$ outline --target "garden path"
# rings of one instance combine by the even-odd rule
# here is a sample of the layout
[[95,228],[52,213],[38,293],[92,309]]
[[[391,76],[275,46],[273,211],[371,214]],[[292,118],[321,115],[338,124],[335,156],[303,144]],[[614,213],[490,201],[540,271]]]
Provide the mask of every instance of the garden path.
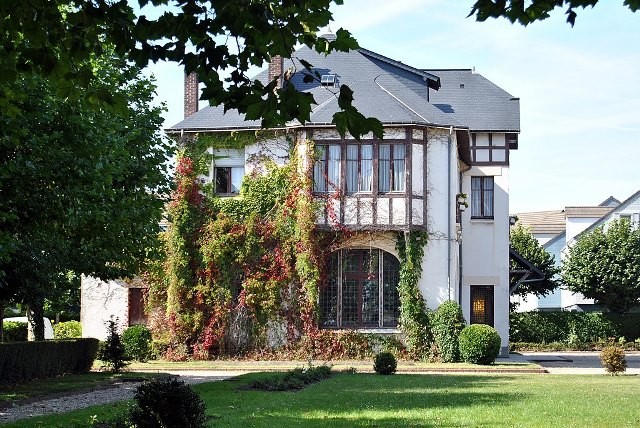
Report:
[[[65,395],[55,398],[41,400],[0,410],[0,424],[6,423],[31,417],[57,413],[61,413],[92,406],[97,405],[132,399],[139,382],[125,382],[118,384],[114,384],[113,388],[104,389],[77,394]],[[185,371],[169,373],[179,375],[179,378],[189,384],[221,380],[242,374],[242,372],[212,371],[201,371],[195,372]]]

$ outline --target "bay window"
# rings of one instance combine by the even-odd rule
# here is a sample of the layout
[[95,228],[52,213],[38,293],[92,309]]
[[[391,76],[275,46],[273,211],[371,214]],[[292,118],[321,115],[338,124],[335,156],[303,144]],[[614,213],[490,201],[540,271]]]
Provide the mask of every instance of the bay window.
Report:
[[379,144],[378,171],[378,191],[384,193],[392,191],[397,192],[401,192],[405,190],[405,146],[401,144]]

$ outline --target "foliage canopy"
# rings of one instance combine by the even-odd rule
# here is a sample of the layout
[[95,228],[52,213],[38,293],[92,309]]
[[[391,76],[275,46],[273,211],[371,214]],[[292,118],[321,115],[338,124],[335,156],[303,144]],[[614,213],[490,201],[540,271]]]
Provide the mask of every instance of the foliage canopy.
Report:
[[[531,293],[537,296],[543,296],[553,291],[558,285],[557,281],[555,277],[561,270],[556,266],[554,256],[547,252],[540,244],[527,228],[517,224],[510,232],[510,244],[517,252],[542,271],[544,275],[544,279],[537,281],[525,282],[521,283],[513,294],[525,296],[524,295]],[[510,280],[510,286],[513,287],[519,279],[513,276]],[[517,268],[516,262],[511,261],[511,269]]]
[[162,107],[152,106],[155,89],[151,81],[143,77],[138,68],[111,53],[90,61],[96,79],[114,95],[125,99],[125,109],[117,112],[96,108],[89,100],[64,98],[60,96],[54,83],[37,75],[23,74],[13,82],[0,84],[0,89],[13,94],[13,101],[22,114],[0,114],[0,231],[0,300],[23,302],[38,311],[32,319],[41,321],[44,299],[67,295],[67,290],[76,286],[79,274],[93,275],[106,279],[134,275],[156,246],[163,205],[163,196],[169,194],[170,180],[165,171],[172,144],[159,137]]
[[634,228],[627,219],[612,221],[606,228],[600,227],[580,237],[576,243],[569,250],[568,258],[564,261],[562,274],[564,282],[571,291],[581,293],[588,298],[593,298],[599,303],[613,312],[623,313],[640,303],[640,229]]
[[[2,29],[0,35],[0,85],[14,82],[26,73],[48,77],[54,83],[58,95],[73,98],[83,97],[95,104],[103,103],[121,111],[126,105],[125,98],[101,84],[88,60],[103,54],[105,45],[112,45],[119,56],[132,60],[140,67],[162,60],[183,64],[187,73],[196,72],[205,87],[201,97],[214,105],[223,104],[226,110],[236,109],[251,119],[261,120],[264,128],[279,126],[294,119],[308,120],[314,100],[311,95],[297,91],[293,84],[278,86],[276,79],[265,84],[248,76],[251,67],[262,66],[276,56],[291,58],[296,45],[305,45],[321,53],[328,53],[333,50],[344,51],[357,48],[357,42],[347,30],[339,29],[330,41],[316,34],[332,20],[331,4],[341,4],[343,0],[311,0],[278,2],[247,0],[228,2],[161,0],[139,0],[136,9],[127,1],[93,0],[41,0],[32,2],[1,2]],[[342,111],[337,113],[334,120],[339,130],[357,135],[372,131],[381,136],[382,130],[379,121],[367,119],[352,106],[353,92],[343,84],[338,98]],[[21,111],[12,92],[0,92],[0,110],[15,114]],[[319,74],[306,61],[299,61],[299,69],[287,70],[286,76],[299,71],[305,74],[305,79],[320,79]]]
[[[558,8],[562,8],[566,7],[567,22],[573,26],[577,17],[576,9],[580,8],[584,9],[589,6],[593,8],[597,4],[599,0],[532,0],[527,2],[520,0],[477,0],[473,6],[469,16],[475,15],[478,21],[485,21],[490,18],[504,18],[513,23],[517,22],[525,26],[534,22],[543,20],[549,18],[552,11]],[[636,12],[640,7],[640,0],[624,0],[623,4],[629,8],[632,12]]]

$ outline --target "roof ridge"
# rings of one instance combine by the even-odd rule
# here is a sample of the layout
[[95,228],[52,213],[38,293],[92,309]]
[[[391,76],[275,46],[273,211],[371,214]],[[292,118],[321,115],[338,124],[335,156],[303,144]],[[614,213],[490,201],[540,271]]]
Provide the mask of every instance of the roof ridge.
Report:
[[393,59],[369,50],[364,48],[360,48],[356,50],[363,55],[372,58],[382,61],[402,69],[413,73],[422,77],[426,81],[428,82],[428,86],[433,89],[437,90],[441,87],[440,78],[430,73],[418,68],[405,64],[400,61]]

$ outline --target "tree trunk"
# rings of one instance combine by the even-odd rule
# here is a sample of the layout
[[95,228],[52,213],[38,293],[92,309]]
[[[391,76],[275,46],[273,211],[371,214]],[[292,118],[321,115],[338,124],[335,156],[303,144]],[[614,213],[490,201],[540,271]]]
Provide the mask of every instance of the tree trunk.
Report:
[[44,323],[43,319],[44,315],[43,305],[40,301],[35,303],[31,303],[27,305],[28,329],[28,341],[39,341],[44,340]]

